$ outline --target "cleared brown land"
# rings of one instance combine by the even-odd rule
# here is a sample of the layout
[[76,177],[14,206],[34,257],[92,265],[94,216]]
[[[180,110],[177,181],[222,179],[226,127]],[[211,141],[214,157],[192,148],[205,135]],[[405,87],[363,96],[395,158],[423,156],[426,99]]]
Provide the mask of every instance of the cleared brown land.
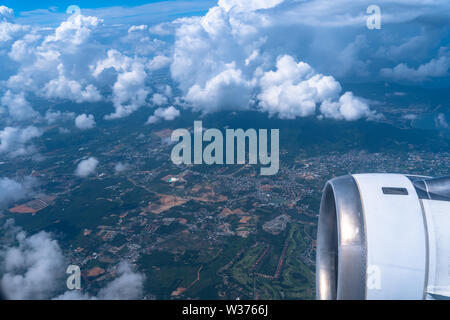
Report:
[[35,210],[25,205],[21,205],[10,209],[8,210],[12,213],[19,213],[23,214],[28,213],[33,213],[33,214],[37,212],[37,210]]
[[244,224],[248,223],[251,218],[251,216],[245,216],[241,218],[239,222],[242,224]]
[[43,199],[37,199],[29,201],[21,205],[16,206],[8,210],[12,213],[22,213],[20,214],[29,213],[34,214],[44,209],[52,203],[55,198],[50,196],[51,197],[46,197]]
[[155,214],[159,214],[172,208],[183,204],[187,202],[187,200],[173,195],[168,195],[158,194],[159,200],[160,203],[153,203],[148,206],[147,210]]
[[105,273],[105,270],[103,268],[97,267],[93,267],[95,268],[90,269],[87,274],[88,277],[96,277],[100,275]]
[[171,136],[172,130],[170,129],[163,129],[165,130],[161,130],[154,133],[156,135],[162,139],[166,138]]

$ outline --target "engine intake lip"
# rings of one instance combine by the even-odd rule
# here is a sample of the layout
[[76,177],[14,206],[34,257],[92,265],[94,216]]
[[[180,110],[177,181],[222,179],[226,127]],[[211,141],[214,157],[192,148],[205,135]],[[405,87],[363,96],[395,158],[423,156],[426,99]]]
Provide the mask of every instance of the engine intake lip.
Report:
[[319,216],[316,262],[316,299],[327,300],[341,299],[348,300],[361,300],[366,298],[366,290],[367,250],[364,217],[361,199],[357,184],[352,176],[348,175],[330,180],[326,183],[322,197]]

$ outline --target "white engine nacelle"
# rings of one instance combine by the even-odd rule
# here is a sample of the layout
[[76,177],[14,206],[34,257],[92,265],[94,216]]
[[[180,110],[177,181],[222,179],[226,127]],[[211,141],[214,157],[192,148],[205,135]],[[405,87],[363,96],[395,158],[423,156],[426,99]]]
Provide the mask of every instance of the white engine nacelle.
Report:
[[319,218],[316,266],[316,293],[318,299],[450,299],[450,177],[442,178],[434,178],[393,174],[357,174],[332,179],[326,184],[322,198]]

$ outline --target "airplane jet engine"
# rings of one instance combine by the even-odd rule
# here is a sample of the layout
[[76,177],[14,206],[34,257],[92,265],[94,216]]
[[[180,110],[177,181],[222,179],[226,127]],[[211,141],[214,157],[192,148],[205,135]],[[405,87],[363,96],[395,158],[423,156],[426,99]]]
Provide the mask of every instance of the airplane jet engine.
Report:
[[370,300],[391,299],[450,299],[450,177],[435,178],[394,174],[356,174],[336,178],[327,182],[322,195],[318,227],[316,265],[316,291],[317,299],[366,299]]

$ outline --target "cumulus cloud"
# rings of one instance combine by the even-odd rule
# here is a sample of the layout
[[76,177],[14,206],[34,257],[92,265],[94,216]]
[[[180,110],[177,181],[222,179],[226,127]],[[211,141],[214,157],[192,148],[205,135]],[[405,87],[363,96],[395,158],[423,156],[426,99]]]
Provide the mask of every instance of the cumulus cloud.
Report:
[[278,114],[281,119],[293,119],[296,117],[302,117],[314,115],[316,111],[316,105],[326,100],[336,98],[341,90],[341,86],[333,77],[316,74],[312,68],[307,64],[302,62],[296,63],[292,57],[286,55],[277,60],[277,71],[267,71],[261,79],[261,92],[258,97],[260,110],[268,112],[271,115]]
[[444,77],[449,75],[448,71],[450,67],[450,57],[444,56],[434,59],[433,59],[426,63],[421,65],[415,69],[410,67],[404,63],[399,64],[393,68],[382,68],[381,73],[384,77],[389,78],[396,80],[406,80],[412,82],[422,81],[427,79],[434,78]]
[[143,287],[145,279],[145,275],[133,271],[132,266],[126,261],[121,261],[115,268],[115,278],[100,289],[97,295],[93,295],[77,290],[64,292],[66,283],[66,277],[65,270],[67,266],[67,260],[57,240],[53,239],[51,234],[43,231],[29,236],[19,227],[15,226],[14,221],[10,218],[3,227],[2,233],[10,237],[7,244],[0,252],[0,269],[1,273],[0,284],[7,298],[19,300],[24,299],[52,299],[65,300],[96,299],[115,300],[138,299],[143,297]]
[[[0,131],[0,153],[6,153],[11,156],[26,155],[33,152],[35,147],[30,143],[33,139],[41,136],[43,130],[33,126],[29,126],[30,122],[37,123],[45,121],[52,125],[58,121],[65,121],[73,118],[73,114],[66,112],[46,110],[47,104],[41,104],[40,109],[44,112],[44,117],[36,111],[28,100],[29,97],[40,97],[55,101],[66,100],[73,101],[77,103],[98,101],[102,99],[102,95],[95,85],[91,82],[95,80],[90,74],[89,63],[101,56],[100,47],[92,38],[92,33],[101,23],[100,19],[93,17],[86,17],[79,15],[73,15],[54,29],[35,26],[31,27],[15,24],[11,18],[6,21],[0,21],[0,69],[2,70],[0,90],[0,112],[3,122],[9,126]],[[2,13],[10,11],[3,8]],[[51,106],[55,103],[47,103]]]
[[190,88],[185,97],[186,101],[191,103],[193,110],[200,111],[204,114],[224,110],[232,110],[247,109],[249,104],[251,85],[252,84],[243,78],[242,71],[234,68],[234,65],[230,65],[228,70],[222,72],[207,81],[204,86],[197,84],[195,84]]
[[159,108],[155,110],[154,115],[150,116],[147,121],[147,124],[152,124],[157,122],[163,119],[164,120],[169,121],[173,120],[179,116],[180,114],[179,110],[178,110],[172,106],[171,106],[167,108]]
[[143,293],[145,277],[143,274],[133,271],[131,265],[126,261],[121,261],[116,267],[116,278],[108,283],[104,287],[100,289],[97,295],[89,295],[88,293],[84,293],[78,290],[72,291],[67,291],[53,299],[57,300],[131,300],[142,299]]
[[[105,101],[112,102],[114,110],[106,119],[124,118],[148,103],[159,106],[168,103],[153,93],[163,94],[156,88],[159,75],[170,65],[170,74],[183,97],[165,97],[204,114],[224,110],[259,110],[284,119],[312,115],[323,110],[341,110],[328,103],[339,103],[342,93],[338,92],[332,97],[323,97],[321,90],[328,86],[330,96],[346,80],[385,78],[397,80],[414,78],[418,81],[448,79],[449,56],[445,49],[450,5],[448,1],[409,1],[387,0],[383,6],[383,27],[389,27],[389,37],[382,33],[365,33],[366,9],[372,3],[368,0],[357,2],[346,0],[336,2],[324,0],[303,1],[285,0],[221,0],[203,16],[185,17],[151,27],[138,21],[128,25],[105,25],[102,19],[92,16],[72,15],[55,28],[44,28],[14,23],[14,11],[2,5],[0,15],[0,68],[5,71],[0,77],[3,101],[0,111],[15,121],[32,120],[32,107],[25,99],[34,95],[57,101],[67,100],[79,103]],[[268,84],[269,74],[281,72],[278,65],[280,58],[291,57],[295,64],[305,64],[314,70],[302,78],[295,75],[281,83]],[[104,18],[106,11],[97,11]],[[342,115],[334,118],[348,119]],[[10,109],[10,105],[22,106]],[[95,15],[95,11],[84,11]]]
[[109,300],[124,300],[137,299],[142,297],[143,293],[143,286],[145,278],[142,274],[133,272],[133,271],[129,263],[123,261],[118,265],[117,272],[118,277],[113,280],[100,290],[97,297],[100,299]]
[[2,5],[1,7],[0,5],[0,19],[5,20],[9,20],[13,18],[14,14],[14,13],[13,9],[7,7]]
[[[68,100],[77,103],[111,101],[116,110],[105,118],[112,119],[125,117],[147,104],[147,97],[152,91],[149,77],[150,73],[169,66],[171,59],[166,55],[170,50],[165,42],[155,38],[150,38],[146,25],[131,26],[128,30],[115,26],[110,27],[115,34],[127,33],[116,42],[114,37],[108,36],[102,19],[92,16],[77,14],[69,17],[54,29],[24,26],[0,19],[0,68],[4,71],[1,77],[6,81],[0,85],[7,89],[3,99],[3,114],[10,113],[10,117],[22,120],[31,119],[33,115],[25,97],[34,95],[55,101]],[[10,17],[12,10],[3,6],[2,17]],[[22,101],[12,110],[13,100]]]
[[75,117],[75,113],[71,112],[65,112],[57,111],[47,110],[45,115],[44,118],[49,124],[53,124],[59,121],[64,122],[73,120]]
[[3,209],[19,200],[29,197],[33,194],[33,189],[37,184],[37,180],[32,177],[26,177],[23,179],[12,179],[4,177],[5,178],[0,178],[0,191],[1,189],[0,198],[0,209]]
[[113,87],[113,101],[115,109],[115,112],[107,116],[106,119],[114,119],[126,117],[146,104],[146,99],[151,90],[145,84],[147,75],[145,68],[145,63],[141,59],[128,57],[115,50],[109,50],[106,58],[98,62],[93,70],[94,76],[98,77],[104,71],[108,69],[114,69],[117,73],[117,79]]
[[9,44],[16,39],[21,36],[26,36],[26,33],[30,31],[31,27],[22,25],[11,23],[12,15],[7,15],[2,17],[0,14],[0,47],[6,46],[4,44]]
[[163,95],[159,93],[155,93],[152,97],[152,99],[151,100],[154,105],[158,106],[163,105],[168,103],[168,98]]
[[[16,228],[11,232],[15,233],[15,244],[7,247],[0,254],[2,258],[0,265],[3,274],[0,281],[3,290],[9,299],[46,299],[50,297],[60,288],[60,284],[63,274],[65,260],[57,241],[52,239],[49,233],[42,232],[29,236],[22,230]],[[10,230],[13,226],[10,220],[5,228]]]
[[96,124],[95,120],[93,115],[91,115],[81,114],[75,118],[75,123],[76,127],[82,130],[85,130],[94,128]]
[[86,82],[92,80],[86,77],[89,73],[89,62],[98,58],[99,54],[95,52],[102,48],[92,40],[92,32],[99,26],[101,19],[79,15],[72,15],[48,35],[48,31],[37,28],[32,29],[30,33],[14,42],[11,47],[9,57],[19,65],[17,73],[11,75],[7,81],[7,87],[19,90],[26,90],[45,97],[68,99],[73,99],[78,102],[95,100],[99,97],[93,98],[94,90],[93,86],[87,88],[88,84],[79,84],[79,80]]
[[157,55],[147,64],[147,68],[151,71],[153,71],[161,69],[169,66],[171,61],[170,58],[163,55]]
[[128,30],[128,33],[132,33],[138,31],[143,31],[148,29],[148,26],[146,25],[135,25],[131,26]]
[[357,120],[362,118],[375,119],[379,118],[382,116],[371,110],[366,102],[359,98],[354,96],[352,92],[347,92],[341,96],[337,102],[333,102],[329,100],[324,101],[320,106],[320,110],[323,116],[328,118],[332,118],[337,120],[341,120],[343,119],[349,121]]
[[176,28],[174,24],[174,22],[164,22],[150,27],[149,30],[150,33],[161,36],[166,36],[174,34],[174,29]]
[[[326,108],[317,108],[325,101],[343,106],[336,108],[334,118],[338,119],[353,120],[363,117],[371,117],[373,113],[366,103],[362,103],[360,99],[351,95],[340,96],[341,85],[335,78],[318,72],[306,62],[296,60],[291,54],[279,54],[274,36],[282,36],[280,23],[272,20],[264,11],[282,7],[284,1],[249,1],[227,0],[219,2],[218,6],[212,7],[204,17],[188,19],[177,29],[171,67],[171,74],[185,94],[183,98],[189,107],[204,114],[224,110],[240,110],[255,109],[283,119],[291,119],[315,115]],[[349,50],[345,59],[352,59],[354,49],[362,44],[358,40]]]
[[[251,53],[239,44],[240,41],[245,42],[251,51],[258,45],[253,42],[258,41],[246,33],[247,24],[239,19],[235,22],[239,24],[240,33],[232,29],[237,26],[231,25],[229,14],[221,7],[213,7],[204,17],[187,19],[177,28],[171,66],[171,75],[178,83],[181,89],[186,93],[192,88],[192,97],[204,96],[199,99],[204,100],[210,90],[217,90],[219,86],[226,89],[227,85],[231,86],[235,83],[245,83],[240,63]],[[252,75],[244,75],[249,77]]]
[[63,66],[62,64],[58,64],[58,70],[59,76],[56,78],[51,80],[47,83],[43,89],[44,96],[48,98],[56,98],[64,100],[65,99],[74,101],[78,103],[87,102],[96,102],[101,100],[102,98],[98,90],[94,85],[90,84],[83,89],[80,83],[74,80],[67,79],[64,75]]
[[245,1],[239,0],[219,0],[218,5],[228,11],[232,9],[242,10],[249,11],[255,11],[255,10],[271,8],[283,2],[283,0],[249,0]]
[[34,110],[26,99],[23,92],[15,94],[8,90],[1,99],[1,105],[7,107],[9,114],[13,120],[22,121],[29,120],[37,117],[38,113]]
[[56,28],[54,34],[49,35],[45,40],[43,44],[47,44],[55,42],[61,42],[67,45],[72,46],[78,46],[82,44],[87,40],[88,40],[92,32],[97,26],[103,22],[102,20],[96,17],[90,16],[84,16],[80,14],[73,14],[65,21],[61,23],[61,25]]
[[42,136],[42,131],[34,126],[29,126],[25,128],[15,127],[7,127],[0,131],[0,154],[5,153],[12,157],[30,154],[34,149],[34,148],[31,142],[32,139]]
[[95,172],[99,162],[96,158],[92,157],[88,158],[88,159],[80,161],[76,169],[75,174],[80,177],[83,178],[87,177]]

